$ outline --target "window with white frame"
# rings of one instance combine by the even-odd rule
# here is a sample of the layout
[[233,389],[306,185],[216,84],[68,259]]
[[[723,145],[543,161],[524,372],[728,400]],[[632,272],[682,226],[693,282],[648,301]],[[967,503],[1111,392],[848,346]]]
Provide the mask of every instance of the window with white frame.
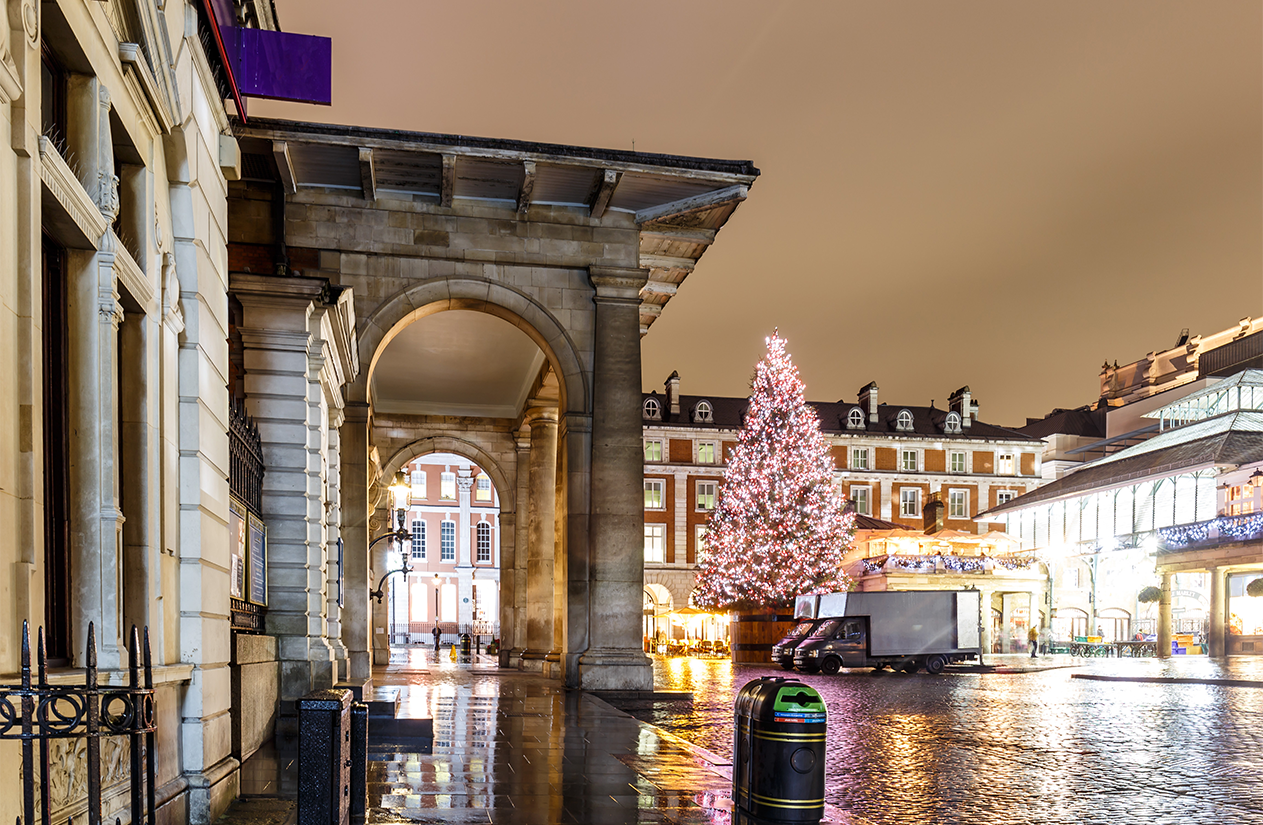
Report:
[[947,414],[945,422],[944,431],[947,433],[961,433],[962,429],[962,420],[959,413],[952,411]]
[[854,407],[848,412],[847,421],[847,429],[865,429],[865,414],[860,408]]
[[921,491],[919,488],[902,488],[900,491],[900,515],[903,517],[914,517],[922,515],[920,503]]
[[948,517],[954,519],[965,519],[969,518],[969,491],[961,489],[950,489],[948,495]]
[[967,472],[967,464],[966,453],[962,451],[949,451],[948,470],[952,473],[962,474]]
[[482,563],[488,563],[492,561],[491,540],[492,531],[490,523],[485,522],[480,522],[476,528],[476,553],[477,562]]
[[647,420],[661,420],[661,412],[662,408],[661,403],[656,397],[649,397],[643,403],[643,418]]
[[699,441],[697,444],[697,463],[702,464],[713,464],[717,463],[717,454],[718,452],[717,443],[712,441]]
[[869,463],[869,449],[866,447],[854,447],[851,451],[851,458],[850,469],[857,470],[868,470],[870,466]]
[[410,554],[412,559],[425,559],[426,555],[425,547],[426,529],[426,523],[422,520],[413,520],[411,524],[411,543]]
[[410,485],[411,489],[410,494],[411,498],[418,499],[425,499],[427,494],[426,491],[426,472],[422,469],[413,469],[410,474]]
[[650,510],[661,510],[665,509],[665,498],[664,494],[665,484],[664,480],[658,479],[646,479],[644,482],[644,493],[645,509]]
[[665,558],[666,524],[651,524],[645,523],[644,528],[644,550],[646,562],[663,563]]
[[455,553],[456,537],[456,523],[451,521],[442,521],[441,526],[440,539],[441,561],[454,561],[456,557]]
[[456,473],[444,472],[441,474],[440,489],[440,498],[446,500],[456,500]]
[[701,423],[713,423],[713,408],[709,401],[698,401],[694,408],[694,421]]
[[913,417],[910,411],[905,409],[899,412],[896,419],[896,429],[900,431],[911,431],[913,428]]
[[866,486],[851,486],[851,497],[855,504],[855,512],[861,515],[872,516],[870,500],[870,488]]
[[1002,452],[997,455],[996,468],[996,473],[1002,475],[1010,475],[1015,474],[1015,458],[1013,453],[1007,452]]
[[695,530],[695,560],[699,563],[703,560],[708,551],[706,540],[708,532],[708,525],[696,525]]
[[904,448],[900,452],[900,469],[904,472],[916,472],[919,468],[917,450]]
[[997,492],[997,506],[1007,503],[1013,500],[1018,496],[1017,492],[1009,490],[1001,490]]
[[475,488],[475,500],[481,502],[492,502],[492,486],[489,477],[484,474],[479,474],[476,479]]
[[709,511],[714,509],[717,497],[717,482],[711,481],[698,481],[696,484],[696,509],[700,511]]
[[644,460],[648,463],[659,463],[663,461],[663,443],[662,439],[654,439],[644,439]]

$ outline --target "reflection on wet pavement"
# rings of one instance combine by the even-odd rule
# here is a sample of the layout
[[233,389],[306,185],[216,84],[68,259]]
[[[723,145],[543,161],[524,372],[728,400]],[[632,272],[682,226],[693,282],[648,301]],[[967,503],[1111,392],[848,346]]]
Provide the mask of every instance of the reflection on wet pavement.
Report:
[[1073,679],[1073,673],[1263,680],[1263,661],[1233,658],[1224,665],[1202,657],[1165,660],[1070,660],[1040,662],[1071,666],[1023,673],[950,673],[940,676],[845,671],[838,676],[787,674],[777,668],[734,665],[729,660],[676,658],[655,659],[657,689],[693,691],[694,701],[627,707],[636,716],[724,756],[731,753],[732,698],[742,685],[755,677],[795,675],[820,690],[830,711],[826,799],[858,823],[951,822],[1263,822],[1263,689],[1214,685],[1102,682]]

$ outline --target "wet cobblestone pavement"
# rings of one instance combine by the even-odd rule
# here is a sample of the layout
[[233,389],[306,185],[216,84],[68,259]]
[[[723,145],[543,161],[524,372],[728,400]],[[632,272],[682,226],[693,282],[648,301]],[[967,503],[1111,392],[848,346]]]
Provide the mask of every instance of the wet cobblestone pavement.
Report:
[[[1222,664],[1199,657],[1165,660],[1095,660],[988,656],[1001,672],[932,675],[861,671],[799,677],[823,693],[830,713],[826,798],[852,823],[1123,823],[1263,823],[1263,691],[1256,686],[1088,681],[1074,675],[1226,679],[1263,684],[1263,661],[1241,658]],[[673,658],[655,660],[658,689],[694,691],[695,701],[627,707],[636,716],[724,756],[731,754],[732,697],[742,684],[759,676],[790,675],[771,667],[735,666],[726,660]]]

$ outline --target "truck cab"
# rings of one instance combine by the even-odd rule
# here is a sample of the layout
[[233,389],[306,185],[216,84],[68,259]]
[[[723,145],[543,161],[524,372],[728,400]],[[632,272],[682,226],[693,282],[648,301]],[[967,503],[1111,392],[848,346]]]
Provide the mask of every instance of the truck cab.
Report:
[[771,657],[773,662],[779,664],[785,671],[794,668],[794,655],[797,648],[803,641],[810,637],[819,626],[828,619],[818,619],[804,618],[779,641],[772,648]]
[[847,617],[823,620],[808,639],[798,645],[794,655],[794,664],[798,669],[813,673],[820,671],[830,674],[837,673],[841,667],[864,667],[868,662],[867,652],[868,628],[867,617]]

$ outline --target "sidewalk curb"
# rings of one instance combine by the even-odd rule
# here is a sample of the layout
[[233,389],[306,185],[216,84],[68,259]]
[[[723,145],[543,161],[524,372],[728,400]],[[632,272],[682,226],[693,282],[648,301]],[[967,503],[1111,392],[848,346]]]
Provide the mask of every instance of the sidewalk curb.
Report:
[[1263,688],[1263,681],[1234,679],[1183,677],[1140,676],[1116,676],[1093,674],[1072,674],[1071,679],[1081,679],[1093,681],[1168,684],[1194,684],[1254,688]]

